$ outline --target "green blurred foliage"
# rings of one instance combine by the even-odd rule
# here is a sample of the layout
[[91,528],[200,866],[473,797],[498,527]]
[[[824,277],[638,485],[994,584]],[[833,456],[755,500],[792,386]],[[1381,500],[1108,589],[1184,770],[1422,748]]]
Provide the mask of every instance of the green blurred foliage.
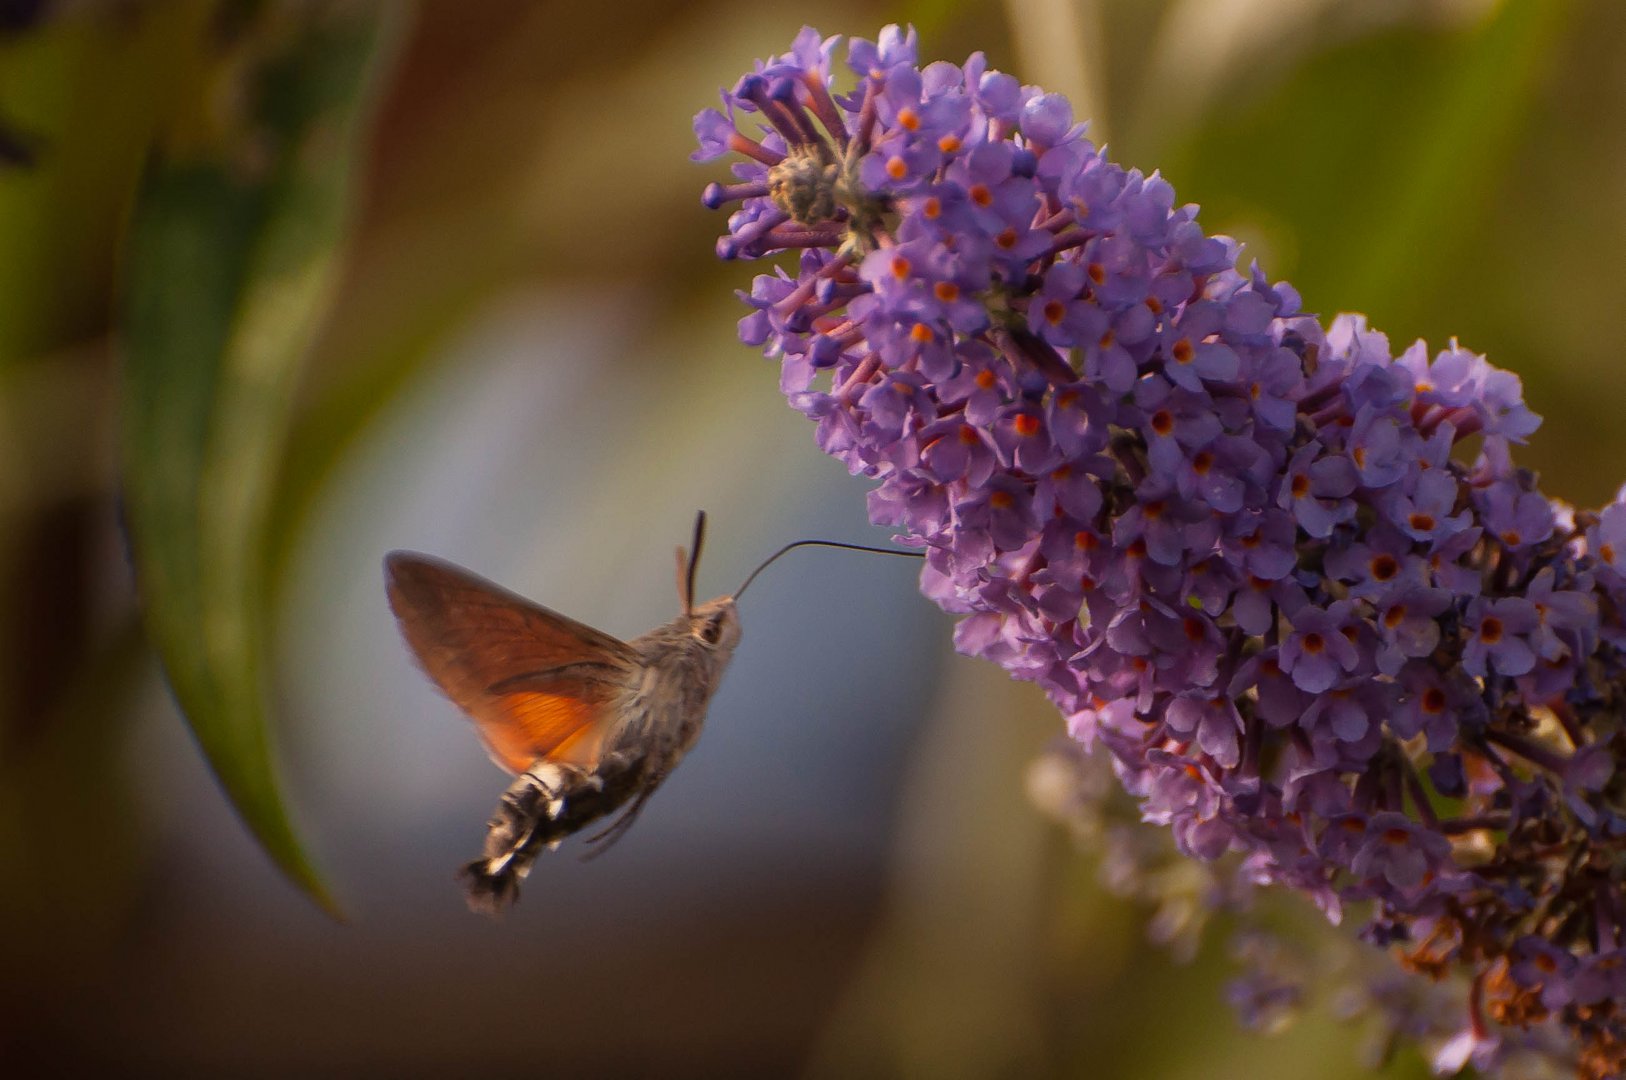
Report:
[[1534,92],[1553,59],[1553,43],[1569,18],[1569,4],[1547,0],[1511,0],[1469,32],[1402,25],[1315,56],[1250,106],[1226,111],[1170,158],[1170,171],[1190,178],[1186,186],[1227,193],[1207,206],[1212,217],[1247,220],[1250,209],[1263,214],[1279,233],[1300,237],[1314,221],[1317,251],[1299,251],[1295,266],[1271,266],[1301,288],[1310,311],[1366,311],[1377,327],[1419,327],[1440,333],[1442,316],[1425,302],[1455,270],[1461,251],[1500,185],[1488,179],[1502,176],[1534,109]]
[[138,177],[157,131],[194,97],[210,3],[184,0],[123,18],[109,4],[106,17],[41,22],[31,28],[0,36],[0,122],[30,149],[27,167],[0,168],[0,236],[4,236],[6,257],[0,261],[0,370],[73,346],[107,325],[116,258]]
[[121,410],[125,515],[147,632],[202,750],[243,818],[281,867],[324,906],[333,906],[295,837],[279,795],[268,745],[268,540],[275,485],[303,361],[332,300],[339,254],[349,219],[353,162],[378,80],[368,77],[387,30],[386,9],[347,11],[277,5],[239,9],[219,9],[208,46],[220,71],[214,131],[174,131],[150,161],[137,195],[130,232],[120,333],[125,359]]

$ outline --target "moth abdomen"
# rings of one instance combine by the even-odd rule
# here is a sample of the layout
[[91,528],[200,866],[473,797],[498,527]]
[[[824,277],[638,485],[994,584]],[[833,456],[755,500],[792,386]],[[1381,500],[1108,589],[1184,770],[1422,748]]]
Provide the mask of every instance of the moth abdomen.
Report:
[[550,849],[593,822],[615,812],[641,792],[646,785],[644,759],[611,754],[594,771],[556,762],[542,762],[518,776],[503,794],[488,824],[482,857],[466,864],[459,872],[470,908],[482,914],[496,915],[519,898],[520,885],[543,850]]

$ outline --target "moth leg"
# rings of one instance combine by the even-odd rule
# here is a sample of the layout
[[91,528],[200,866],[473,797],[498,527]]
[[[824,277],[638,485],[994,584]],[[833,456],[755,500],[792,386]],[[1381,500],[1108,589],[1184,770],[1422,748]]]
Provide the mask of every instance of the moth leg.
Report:
[[632,802],[610,826],[587,840],[587,844],[594,849],[582,856],[582,861],[589,861],[602,855],[625,835],[638,818],[649,799],[664,778],[664,773],[657,772],[643,778],[642,784]]

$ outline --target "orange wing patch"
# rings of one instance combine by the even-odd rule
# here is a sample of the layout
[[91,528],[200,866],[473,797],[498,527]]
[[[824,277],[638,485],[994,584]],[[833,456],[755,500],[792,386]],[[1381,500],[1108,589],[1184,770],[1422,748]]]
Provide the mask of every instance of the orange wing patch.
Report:
[[527,691],[501,695],[475,714],[477,730],[495,760],[513,773],[521,772],[539,759],[564,761],[590,768],[596,765],[614,715],[603,695],[582,696],[578,685],[575,693]]

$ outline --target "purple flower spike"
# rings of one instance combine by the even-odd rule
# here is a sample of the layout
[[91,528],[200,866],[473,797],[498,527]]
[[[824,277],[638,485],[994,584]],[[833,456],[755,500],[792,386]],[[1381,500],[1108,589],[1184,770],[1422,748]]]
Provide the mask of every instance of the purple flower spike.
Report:
[[[790,52],[766,61],[696,120],[697,161],[736,153],[732,182],[707,188],[706,206],[731,207],[724,256],[783,259],[752,286],[740,336],[777,361],[789,402],[815,422],[819,447],[874,481],[869,514],[928,552],[921,589],[959,620],[955,644],[1045,688],[1080,747],[1108,756],[1147,820],[1168,825],[1181,852],[1204,861],[1232,852],[1251,883],[1300,890],[1332,918],[1369,910],[1364,939],[1397,947],[1414,968],[1465,975],[1474,995],[1449,1027],[1420,1028],[1393,1004],[1395,1031],[1427,1039],[1436,1062],[1496,1064],[1518,1046],[1566,1046],[1589,1080],[1626,1073],[1626,905],[1618,881],[1626,818],[1626,491],[1598,513],[1580,513],[1545,496],[1509,452],[1537,428],[1517,378],[1456,344],[1433,355],[1421,341],[1399,352],[1357,314],[1323,323],[1301,312],[1294,289],[1238,264],[1238,244],[1206,232],[1164,179],[1115,164],[1085,138],[1066,101],[989,69],[983,57],[919,68],[915,32],[892,26],[848,49],[849,85],[830,87],[837,41],[804,29]],[[1470,435],[1482,447],[1470,465],[1458,459]],[[752,113],[754,140],[734,125]]]

